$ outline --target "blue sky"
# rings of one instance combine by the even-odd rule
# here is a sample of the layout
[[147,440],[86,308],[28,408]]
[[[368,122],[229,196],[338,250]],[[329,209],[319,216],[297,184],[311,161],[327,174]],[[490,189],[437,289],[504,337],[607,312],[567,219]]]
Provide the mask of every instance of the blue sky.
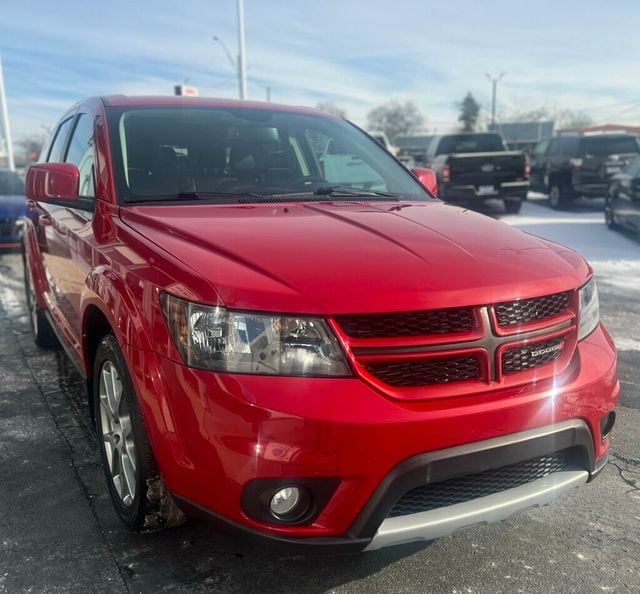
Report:
[[[469,89],[481,103],[486,118],[490,107],[490,85],[483,73],[507,72],[499,87],[498,114],[505,117],[516,112],[539,108],[583,110],[597,122],[640,123],[640,84],[638,80],[640,3],[632,1],[554,0],[519,1],[405,0],[245,0],[247,53],[250,98],[262,100],[269,85],[275,102],[314,105],[319,101],[331,101],[341,106],[356,123],[365,124],[368,110],[389,99],[413,100],[425,114],[428,131],[447,129],[455,124],[458,102]],[[223,38],[233,54],[237,53],[236,0],[111,0],[107,2],[18,0],[2,0],[0,11],[0,43],[14,139],[37,133],[52,125],[66,108],[84,96],[100,94],[170,94],[174,84],[187,80],[205,95],[237,97],[237,82],[222,48],[211,40],[212,34]]]

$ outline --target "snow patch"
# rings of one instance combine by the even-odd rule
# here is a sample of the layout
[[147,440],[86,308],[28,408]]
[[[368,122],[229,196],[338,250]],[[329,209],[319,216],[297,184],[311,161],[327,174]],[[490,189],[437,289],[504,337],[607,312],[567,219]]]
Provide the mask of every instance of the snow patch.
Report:
[[615,338],[615,342],[616,346],[619,351],[640,351],[640,340],[632,338],[624,337],[619,338]]

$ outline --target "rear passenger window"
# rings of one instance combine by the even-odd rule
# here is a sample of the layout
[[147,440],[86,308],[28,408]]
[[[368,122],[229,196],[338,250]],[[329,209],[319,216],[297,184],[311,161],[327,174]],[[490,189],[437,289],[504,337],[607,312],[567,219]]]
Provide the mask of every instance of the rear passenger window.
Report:
[[546,153],[549,146],[549,142],[550,141],[546,140],[538,143],[535,148],[533,152],[534,156],[539,158],[544,156]]
[[59,127],[49,153],[48,162],[62,162],[64,154],[64,150],[70,127],[73,120],[70,118],[62,122]]
[[69,146],[65,162],[72,163],[78,167],[80,174],[79,195],[83,197],[95,198],[94,170],[94,150],[93,127],[93,120],[88,114],[80,114],[77,120],[75,128]]

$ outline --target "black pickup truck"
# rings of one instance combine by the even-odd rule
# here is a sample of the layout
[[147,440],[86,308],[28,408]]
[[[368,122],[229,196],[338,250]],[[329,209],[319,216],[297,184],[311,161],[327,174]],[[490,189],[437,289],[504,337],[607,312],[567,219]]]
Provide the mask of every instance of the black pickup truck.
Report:
[[628,165],[630,161],[640,153],[640,145],[637,138],[631,134],[599,134],[588,136],[566,135],[540,141],[534,150],[531,163],[532,171],[531,186],[533,190],[548,193],[551,207],[561,209],[569,205],[571,201],[579,197],[600,198],[606,195],[613,177]]
[[502,199],[507,213],[518,213],[526,197],[529,186],[529,163],[525,155],[519,151],[507,151],[500,135],[492,133],[461,133],[434,137],[427,152],[427,164],[437,173],[439,188],[439,197],[445,201],[459,203],[480,201],[492,198]]

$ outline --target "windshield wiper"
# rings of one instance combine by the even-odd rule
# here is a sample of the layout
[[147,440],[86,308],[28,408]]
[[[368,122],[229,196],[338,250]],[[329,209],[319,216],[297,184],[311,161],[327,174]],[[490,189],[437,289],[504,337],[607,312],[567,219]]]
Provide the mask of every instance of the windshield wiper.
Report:
[[137,203],[172,201],[188,201],[214,198],[225,199],[231,199],[236,200],[240,198],[247,197],[263,199],[267,197],[260,194],[248,192],[190,191],[183,191],[173,195],[156,196],[128,198],[124,201],[128,204]]
[[335,196],[357,196],[361,197],[372,196],[388,197],[397,199],[397,195],[386,192],[362,189],[357,189],[346,186],[333,185],[335,186],[326,186],[320,187],[314,190],[314,195]]

